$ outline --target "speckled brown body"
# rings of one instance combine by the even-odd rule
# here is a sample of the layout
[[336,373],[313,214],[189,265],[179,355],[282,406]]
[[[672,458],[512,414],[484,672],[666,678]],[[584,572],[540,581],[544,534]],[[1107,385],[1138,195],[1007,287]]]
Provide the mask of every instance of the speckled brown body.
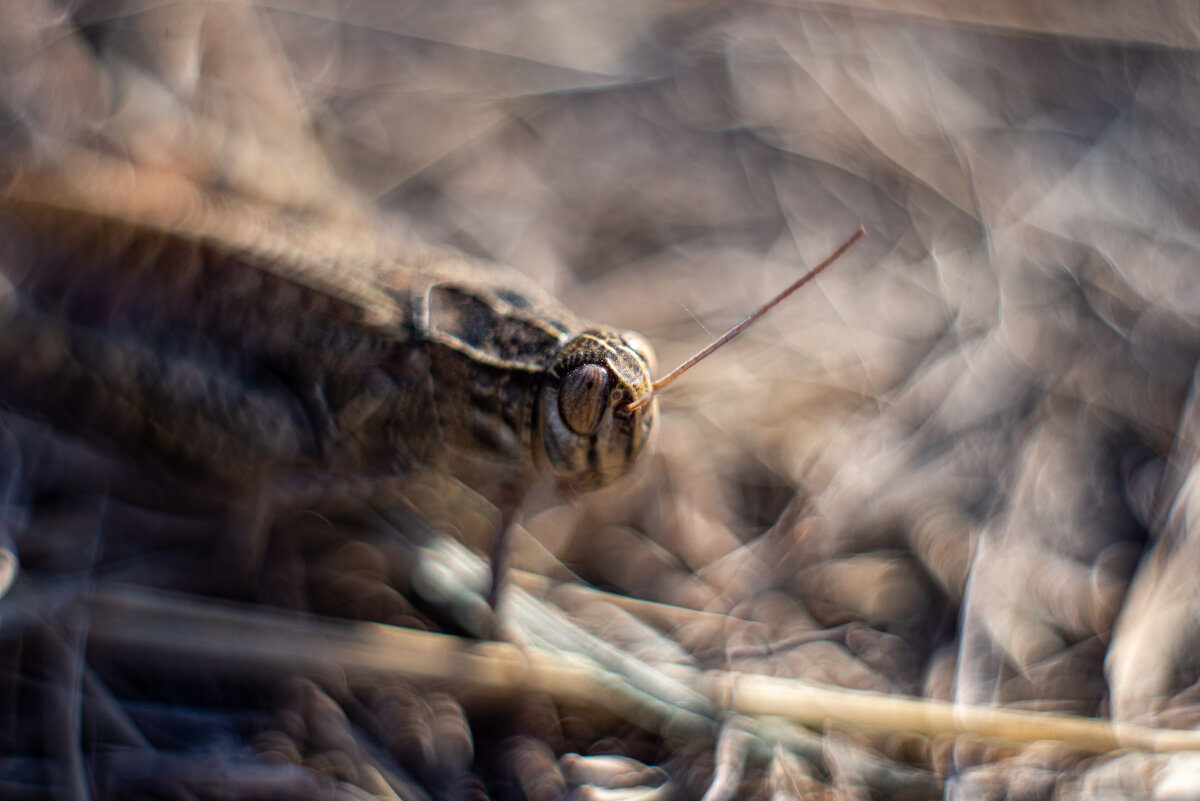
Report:
[[[582,490],[604,485],[628,471],[649,434],[655,410],[623,413],[621,404],[650,391],[649,354],[610,329],[588,328],[539,289],[509,270],[454,254],[425,252],[404,260],[386,251],[392,240],[380,229],[339,228],[331,231],[256,218],[245,208],[200,198],[179,209],[179,188],[168,183],[167,204],[146,200],[144,180],[131,201],[101,188],[33,180],[8,192],[0,219],[8,245],[3,255],[0,315],[0,364],[7,376],[0,398],[7,407],[105,442],[132,454],[235,483],[296,469],[385,474],[428,468],[449,471],[470,484],[526,481],[540,465],[567,487]],[[613,374],[613,396],[600,402],[596,427],[581,434],[561,424],[557,416],[562,375],[583,362],[598,363]],[[375,236],[369,247],[332,242],[357,234]]]

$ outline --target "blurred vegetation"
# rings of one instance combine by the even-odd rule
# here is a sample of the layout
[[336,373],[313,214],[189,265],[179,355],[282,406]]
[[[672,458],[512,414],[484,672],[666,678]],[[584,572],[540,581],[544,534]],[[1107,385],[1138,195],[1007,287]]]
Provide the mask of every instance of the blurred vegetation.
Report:
[[[581,798],[619,787],[631,797],[1071,798],[1190,797],[1200,785],[1192,756],[1119,751],[1085,759],[1076,742],[1012,747],[979,738],[870,733],[833,721],[820,732],[719,713],[667,682],[673,668],[742,671],[857,690],[1185,729],[1200,723],[1194,477],[1200,455],[1193,376],[1200,349],[1200,79],[1196,9],[1186,2],[1104,3],[781,2],[259,2],[164,4],[144,0],[12,1],[0,11],[0,185],[88,154],[173,174],[205,190],[247,199],[289,220],[361,221],[516,267],[586,318],[642,332],[667,370],[822,258],[861,223],[869,237],[825,276],[664,394],[656,448],[627,480],[588,496],[529,505],[514,543],[516,567],[566,585],[552,590],[527,573],[515,581],[539,599],[500,607],[518,644],[567,652],[588,636],[589,658],[624,677],[626,655],[655,672],[630,681],[634,700],[566,700],[531,687],[494,698],[447,669],[442,682],[356,676],[351,644],[330,645],[331,662],[282,664],[241,648],[251,629],[211,611],[218,633],[198,647],[184,628],[135,637],[133,607],[112,606],[113,586],[188,592],[200,614],[228,599],[293,613],[322,633],[313,615],[462,634],[477,622],[471,564],[444,535],[487,553],[495,510],[448,480],[425,476],[366,509],[317,503],[287,515],[210,492],[132,460],[125,447],[49,428],[27,414],[0,409],[0,521],[14,587],[0,603],[1,795],[126,798]],[[13,246],[0,243],[0,324],[18,276]],[[684,711],[659,725],[624,712],[662,702]]]

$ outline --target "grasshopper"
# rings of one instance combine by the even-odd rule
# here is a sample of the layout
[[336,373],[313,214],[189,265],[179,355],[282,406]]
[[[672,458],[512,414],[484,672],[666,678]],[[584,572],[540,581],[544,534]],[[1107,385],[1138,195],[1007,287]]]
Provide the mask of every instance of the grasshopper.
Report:
[[526,488],[544,474],[562,491],[583,492],[607,485],[629,472],[656,427],[656,393],[829,265],[863,234],[861,228],[828,259],[705,350],[658,381],[652,380],[654,353],[638,334],[582,322],[517,272],[454,253],[411,247],[380,223],[281,217],[240,198],[202,190],[180,175],[79,156],[68,165],[17,175],[3,194],[4,227],[10,234],[0,290],[0,362],[7,376],[0,398],[8,407],[206,480],[249,487],[276,476],[380,476],[439,469],[493,501],[501,511],[493,555],[492,604],[504,576],[504,538]]

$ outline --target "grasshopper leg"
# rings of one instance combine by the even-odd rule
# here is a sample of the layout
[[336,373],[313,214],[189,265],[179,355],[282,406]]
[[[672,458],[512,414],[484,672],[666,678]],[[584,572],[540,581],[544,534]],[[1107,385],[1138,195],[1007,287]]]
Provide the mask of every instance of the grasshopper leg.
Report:
[[488,605],[495,613],[510,561],[509,544],[511,533],[526,492],[525,485],[514,482],[504,482],[495,501],[500,514],[494,537],[491,559],[491,582],[487,597]]

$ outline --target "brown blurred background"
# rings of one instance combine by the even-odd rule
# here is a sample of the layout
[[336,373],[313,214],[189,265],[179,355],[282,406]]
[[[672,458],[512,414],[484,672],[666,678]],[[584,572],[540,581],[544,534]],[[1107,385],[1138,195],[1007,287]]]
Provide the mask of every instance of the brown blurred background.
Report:
[[[647,633],[659,659],[808,679],[850,688],[1186,727],[1198,723],[1200,589],[1192,522],[1198,449],[1192,376],[1200,349],[1200,101],[1197,12],[1191,3],[886,2],[254,2],[188,3],[7,1],[0,10],[0,145],[4,176],[90,152],[170,171],[292,214],[341,219],[375,215],[428,241],[513,266],[550,289],[581,317],[642,332],[669,369],[823,257],[861,223],[869,234],[840,264],[665,394],[655,450],[629,479],[599,493],[528,513],[516,544],[516,566],[703,613]],[[229,682],[208,693],[85,656],[86,628],[64,624],[48,594],[3,601],[7,681],[0,780],[6,797],[304,797],[375,792],[362,753],[389,752],[429,797],[552,797],[580,787],[559,758],[565,753],[620,754],[665,768],[677,797],[700,797],[719,772],[711,740],[675,740],[535,699],[480,713],[448,686],[427,697],[402,683],[368,692],[295,677],[273,696],[252,682]],[[708,797],[1116,798],[1200,791],[1200,768],[1186,758],[1115,754],[1089,761],[1059,746],[993,754],[986,747],[828,732],[816,751],[745,752],[746,774]],[[160,512],[105,514],[104,490],[28,488],[37,471],[15,445],[6,451],[6,519],[22,561],[43,577],[104,578],[53,555],[99,537],[153,574]],[[305,550],[268,545],[261,595],[306,611],[437,629],[438,618],[386,580],[388,549],[340,532]],[[406,502],[440,511],[471,544],[487,546],[487,512],[434,491]],[[44,457],[79,466],[103,458],[71,440]],[[581,625],[613,635],[585,603],[570,611]],[[171,499],[172,537],[195,515]],[[55,715],[75,720],[71,742],[57,741]]]

